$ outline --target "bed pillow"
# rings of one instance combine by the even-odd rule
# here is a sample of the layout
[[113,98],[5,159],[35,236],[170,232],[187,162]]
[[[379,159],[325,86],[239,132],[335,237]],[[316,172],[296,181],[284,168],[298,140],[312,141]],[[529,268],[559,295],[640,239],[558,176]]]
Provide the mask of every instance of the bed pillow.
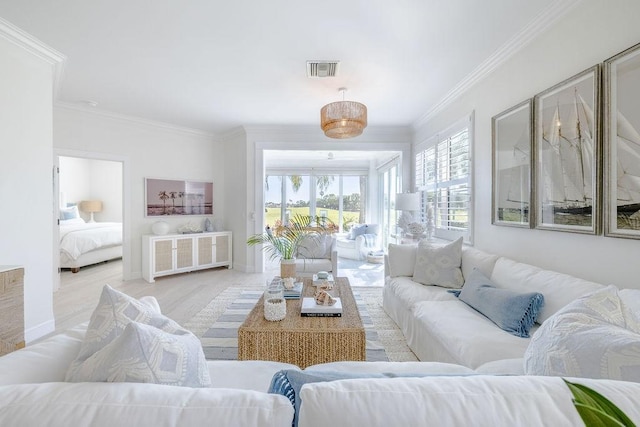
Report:
[[519,337],[528,338],[530,330],[533,326],[544,304],[544,298],[542,294],[534,292],[528,293],[521,293],[506,289],[497,288],[480,270],[474,269],[465,282],[463,288],[458,295],[459,299],[485,316],[506,332]]
[[205,358],[201,344],[197,337],[188,331],[180,330],[175,333],[169,333],[142,323],[130,322],[118,337],[83,362],[65,379],[69,382],[137,382],[189,387],[209,387],[211,382]]
[[121,335],[128,323],[133,321],[150,325],[169,333],[175,334],[181,331],[188,332],[174,321],[159,313],[156,309],[149,305],[114,289],[108,285],[104,285],[98,304],[91,317],[79,354],[71,364],[67,373],[68,376],[84,361]]
[[59,218],[62,220],[68,220],[80,217],[78,208],[77,204],[69,207],[60,209],[60,214]]
[[524,372],[528,375],[560,376],[618,380],[640,382],[640,325],[619,297],[617,288],[610,286],[571,302],[543,323],[533,336],[524,356]]
[[432,246],[426,241],[422,240],[418,245],[413,275],[413,280],[424,285],[433,285],[450,288],[454,288],[458,289],[462,287],[464,281],[461,269],[462,247],[462,238],[443,246]]

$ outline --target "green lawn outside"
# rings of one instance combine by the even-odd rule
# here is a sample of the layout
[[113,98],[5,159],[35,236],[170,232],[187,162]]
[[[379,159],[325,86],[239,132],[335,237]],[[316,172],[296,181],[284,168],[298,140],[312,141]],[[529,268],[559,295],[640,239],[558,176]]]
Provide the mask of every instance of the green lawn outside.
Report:
[[[273,227],[276,221],[280,219],[280,208],[267,208],[266,210],[265,221],[267,225]],[[348,223],[348,227],[357,222],[359,216],[358,212],[343,211],[343,220]],[[338,224],[338,210],[321,208],[316,208],[317,216],[323,211],[327,211],[327,217],[336,224]],[[304,215],[309,215],[309,207],[294,207],[289,209],[291,213],[290,218],[297,214]],[[349,230],[345,226],[345,231]]]

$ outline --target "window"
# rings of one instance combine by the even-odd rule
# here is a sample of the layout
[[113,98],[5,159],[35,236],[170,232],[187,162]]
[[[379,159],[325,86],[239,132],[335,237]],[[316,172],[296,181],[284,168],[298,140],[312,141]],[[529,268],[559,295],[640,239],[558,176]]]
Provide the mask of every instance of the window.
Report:
[[265,225],[274,226],[280,223],[287,224],[290,218],[297,214],[326,217],[339,226],[341,231],[348,231],[352,225],[365,222],[366,214],[365,209],[367,198],[367,175],[356,172],[352,174],[332,171],[319,171],[311,170],[285,171],[274,169],[268,169],[265,184]]
[[467,241],[471,241],[472,207],[471,162],[471,141],[473,130],[472,116],[442,132],[416,147],[415,166],[416,190],[422,193],[422,222],[428,222],[428,216],[432,214],[435,227],[435,237],[453,240],[461,236]]

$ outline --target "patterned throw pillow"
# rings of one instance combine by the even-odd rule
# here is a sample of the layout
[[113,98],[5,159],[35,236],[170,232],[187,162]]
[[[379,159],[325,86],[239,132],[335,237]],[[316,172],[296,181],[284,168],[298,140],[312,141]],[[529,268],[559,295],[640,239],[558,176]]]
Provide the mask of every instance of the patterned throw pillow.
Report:
[[424,285],[434,285],[449,288],[454,288],[458,289],[462,287],[464,281],[461,269],[462,249],[462,238],[459,239],[447,245],[438,247],[432,246],[427,241],[420,241],[416,253],[416,260],[413,275],[413,280]]
[[66,380],[72,382],[136,382],[191,387],[209,387],[211,382],[204,354],[199,339],[189,331],[180,330],[175,333],[168,333],[151,326],[131,321],[118,337],[88,358],[73,371],[68,374]]
[[533,336],[524,356],[524,374],[531,375],[562,376],[592,378],[597,379],[601,378],[640,382],[640,326],[622,302],[615,287],[609,286],[604,289],[585,296],[569,304],[543,323]]
[[67,375],[76,370],[80,364],[118,337],[129,323],[133,321],[150,325],[169,333],[174,333],[185,330],[179,324],[159,313],[149,305],[114,289],[105,284],[98,304],[91,317],[84,340],[77,358],[71,364]]

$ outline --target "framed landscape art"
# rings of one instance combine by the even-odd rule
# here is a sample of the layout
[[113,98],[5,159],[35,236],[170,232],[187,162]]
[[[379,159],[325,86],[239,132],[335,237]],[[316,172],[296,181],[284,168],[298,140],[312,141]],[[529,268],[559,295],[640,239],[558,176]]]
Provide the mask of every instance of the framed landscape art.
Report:
[[533,100],[530,99],[492,117],[492,154],[493,158],[492,169],[493,180],[492,203],[492,223],[496,225],[523,227],[529,228],[531,224],[531,164],[532,129],[532,110]]
[[534,152],[534,180],[536,213],[535,218],[536,228],[593,234],[600,233],[601,185],[602,180],[600,144],[600,65],[596,65],[563,82],[544,91],[534,97],[534,121],[535,125]]
[[604,192],[605,206],[604,233],[608,236],[640,239],[640,72],[640,45],[636,45],[605,61],[604,68],[605,89],[604,94],[604,143],[606,148],[604,154],[605,184]]
[[213,212],[213,183],[211,182],[174,180],[145,178],[145,216],[152,216],[181,215],[211,215]]

